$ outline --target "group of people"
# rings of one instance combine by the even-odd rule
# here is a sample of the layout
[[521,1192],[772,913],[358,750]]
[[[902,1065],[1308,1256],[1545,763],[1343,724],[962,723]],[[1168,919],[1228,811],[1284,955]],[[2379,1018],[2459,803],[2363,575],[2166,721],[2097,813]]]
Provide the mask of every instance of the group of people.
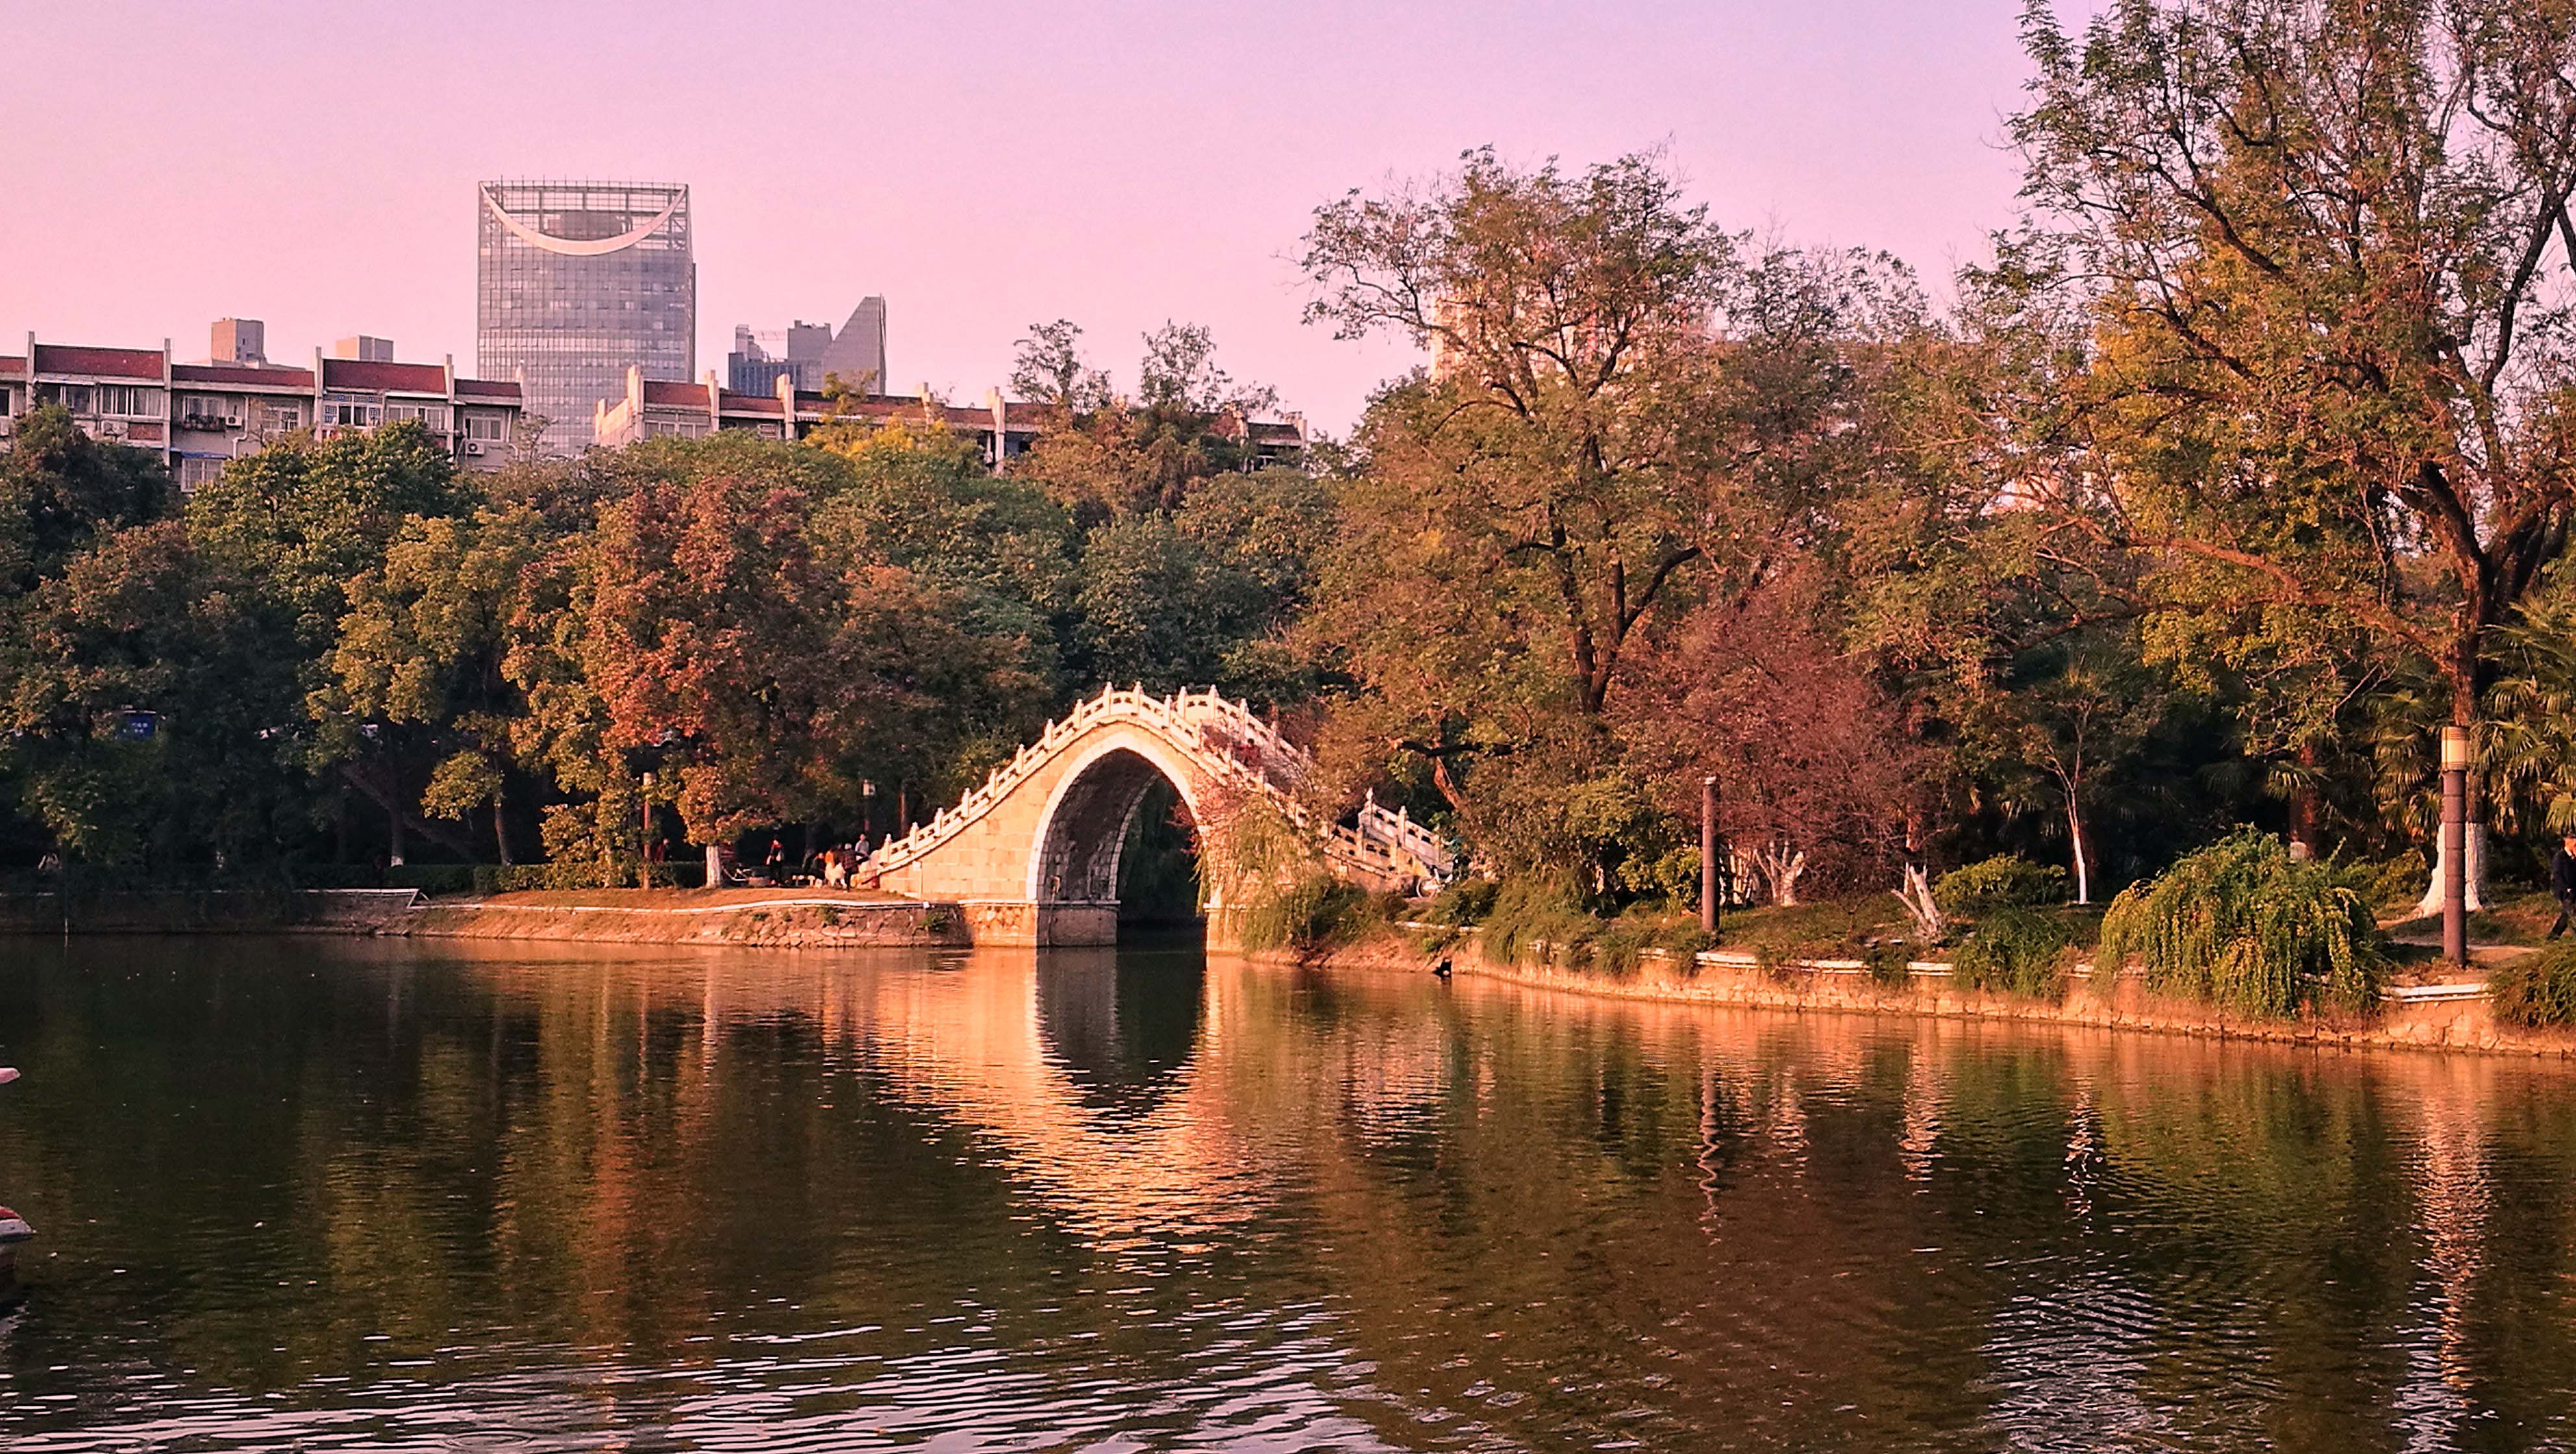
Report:
[[847,889],[864,869],[870,857],[870,849],[865,834],[853,842],[825,846],[808,852],[800,864],[793,864],[780,838],[772,838],[764,859],[764,867],[772,883],[785,882],[792,867],[801,870],[811,880],[829,888]]

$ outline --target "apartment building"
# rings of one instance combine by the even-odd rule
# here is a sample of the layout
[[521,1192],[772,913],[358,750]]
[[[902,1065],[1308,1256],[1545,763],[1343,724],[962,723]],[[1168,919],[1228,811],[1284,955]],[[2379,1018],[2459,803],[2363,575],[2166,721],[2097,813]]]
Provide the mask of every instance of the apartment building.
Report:
[[[228,460],[256,453],[274,439],[308,429],[321,438],[400,420],[417,421],[467,468],[496,468],[502,462],[523,409],[519,384],[457,378],[452,359],[435,365],[323,356],[317,348],[309,368],[265,361],[256,344],[207,363],[175,363],[168,339],[157,350],[40,343],[31,332],[20,355],[0,355],[0,438],[12,433],[17,419],[39,404],[60,405],[90,437],[157,451],[184,490],[213,479]],[[240,338],[243,320],[224,320],[227,326]]]
[[932,420],[978,442],[988,465],[997,467],[1032,444],[1044,417],[1039,406],[1004,401],[997,390],[989,391],[981,407],[959,407],[912,397],[875,394],[829,398],[822,393],[795,388],[792,377],[781,375],[768,394],[726,389],[710,371],[701,382],[685,384],[646,378],[640,368],[629,367],[624,398],[600,402],[594,410],[593,441],[601,447],[615,447],[653,437],[699,438],[731,428],[771,439],[798,440],[823,423],[859,420],[876,425],[899,418]]
[[[903,419],[936,422],[977,443],[989,468],[1000,470],[1034,443],[1050,414],[1046,404],[1005,400],[998,389],[988,390],[981,405],[958,406],[912,396],[876,394],[834,397],[795,388],[791,377],[780,376],[768,394],[725,388],[711,371],[700,383],[685,384],[647,378],[640,368],[629,367],[624,398],[595,406],[592,433],[595,446],[612,448],[651,438],[699,438],[731,428],[771,439],[800,440],[821,424],[859,422],[874,426]],[[1216,419],[1213,432],[1236,441],[1244,451],[1247,469],[1302,464],[1307,441],[1303,416],[1293,412],[1276,421],[1246,421],[1229,414]]]

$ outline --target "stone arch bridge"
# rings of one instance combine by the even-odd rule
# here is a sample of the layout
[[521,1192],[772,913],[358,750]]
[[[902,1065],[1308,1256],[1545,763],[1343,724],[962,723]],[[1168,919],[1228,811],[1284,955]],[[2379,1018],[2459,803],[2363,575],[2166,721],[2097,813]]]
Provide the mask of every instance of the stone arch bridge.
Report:
[[[1301,793],[1314,779],[1314,761],[1241,702],[1187,689],[1166,698],[1112,687],[1078,705],[953,806],[878,850],[872,862],[880,889],[959,906],[976,943],[1101,946],[1116,941],[1121,852],[1148,790],[1158,780],[1170,783],[1202,840],[1249,805],[1266,804],[1307,841],[1334,875],[1377,892],[1446,879],[1453,869],[1449,846],[1420,824],[1368,802],[1350,825],[1327,820],[1306,806]],[[1203,893],[1213,946],[1235,943],[1243,880],[1202,861]]]

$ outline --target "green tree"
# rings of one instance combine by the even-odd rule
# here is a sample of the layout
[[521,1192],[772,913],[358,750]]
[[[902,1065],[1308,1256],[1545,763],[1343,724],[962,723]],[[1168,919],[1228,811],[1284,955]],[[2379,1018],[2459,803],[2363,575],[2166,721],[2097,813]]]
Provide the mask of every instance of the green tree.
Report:
[[459,820],[488,803],[498,861],[512,863],[505,794],[528,709],[525,695],[505,673],[512,624],[524,618],[532,569],[551,545],[551,533],[534,510],[518,507],[489,507],[468,518],[413,518],[385,548],[381,562],[351,579],[328,681],[309,696],[308,705],[335,756],[356,756],[359,740],[390,731],[420,735],[422,753],[433,760],[417,809],[431,819]]
[[1051,323],[1032,324],[1028,334],[1016,343],[1009,385],[1015,397],[1048,405],[1068,415],[1086,414],[1113,402],[1108,373],[1091,365],[1080,350],[1081,328],[1069,320],[1061,319]]
[[199,551],[178,521],[166,520],[107,535],[14,605],[5,655],[6,709],[0,712],[0,778],[71,859],[105,864],[165,866],[217,854],[234,863],[275,858],[295,843],[310,824],[311,802],[300,740],[301,661],[291,620],[274,597]]
[[1279,406],[1275,389],[1239,382],[1216,364],[1213,334],[1205,326],[1167,321],[1162,328],[1146,334],[1138,374],[1138,401],[1149,411],[1207,417],[1229,412],[1244,418],[1274,410]]
[[[2030,106],[2011,123],[2027,162],[2027,195],[2097,312],[2095,355],[2073,426],[2088,431],[2100,468],[2061,481],[2055,501],[2068,516],[2193,576],[2174,596],[2214,610],[2265,612],[2256,634],[2365,631],[2379,652],[2418,656],[2443,683],[2443,717],[2475,723],[2500,668],[2500,634],[2565,541],[2576,494],[2567,403],[2576,384],[2576,232],[2567,209],[2576,181],[2576,131],[2565,120],[2576,12],[2499,0],[2437,5],[2269,1],[2223,6],[2120,0],[2073,39],[2039,3],[2024,12],[2024,43],[2037,67]],[[2313,730],[2328,684],[2300,693],[2289,736]]]
[[1312,593],[1316,564],[1334,529],[1330,498],[1317,481],[1289,470],[1212,477],[1177,513],[1139,515],[1103,525],[1088,535],[1082,557],[1077,642],[1089,679],[1112,683],[1140,682],[1157,691],[1203,685],[1273,704],[1303,699],[1312,683],[1286,633]]
[[107,534],[163,517],[177,504],[177,495],[160,463],[150,452],[92,441],[61,408],[46,404],[18,418],[6,449],[0,449],[0,595],[32,591],[39,581],[60,575],[71,558]]

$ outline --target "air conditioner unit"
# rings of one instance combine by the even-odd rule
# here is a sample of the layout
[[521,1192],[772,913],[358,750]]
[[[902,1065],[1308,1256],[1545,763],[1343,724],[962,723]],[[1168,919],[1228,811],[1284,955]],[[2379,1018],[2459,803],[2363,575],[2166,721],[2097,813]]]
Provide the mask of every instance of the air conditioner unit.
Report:
[[486,447],[484,443],[480,441],[469,440],[465,443],[464,452],[469,456],[480,456],[484,454]]

